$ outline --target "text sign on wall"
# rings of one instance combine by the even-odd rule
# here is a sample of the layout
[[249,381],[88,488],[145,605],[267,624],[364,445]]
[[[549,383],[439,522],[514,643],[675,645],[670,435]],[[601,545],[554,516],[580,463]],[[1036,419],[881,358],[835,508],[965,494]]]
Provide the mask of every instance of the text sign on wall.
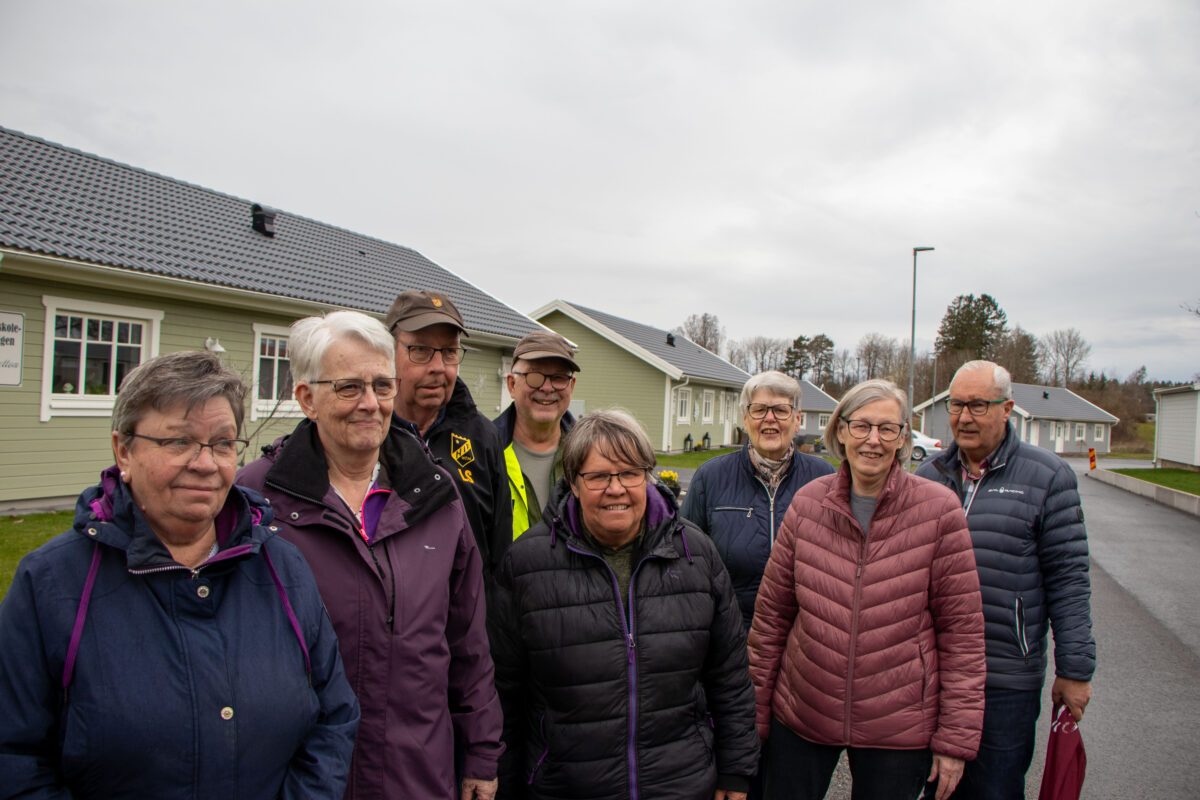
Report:
[[24,314],[15,312],[0,312],[0,386],[19,386],[21,382],[21,368],[23,345],[24,321]]

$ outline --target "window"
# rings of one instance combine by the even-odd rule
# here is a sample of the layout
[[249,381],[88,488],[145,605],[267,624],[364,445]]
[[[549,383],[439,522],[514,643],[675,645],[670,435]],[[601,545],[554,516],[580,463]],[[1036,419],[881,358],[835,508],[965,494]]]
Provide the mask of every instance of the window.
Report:
[[724,423],[725,419],[725,402],[726,394],[723,392],[716,397],[717,407],[717,423]]
[[713,423],[713,418],[714,392],[706,390],[703,394],[703,402],[702,421],[706,423]]
[[1080,422],[1075,424],[1075,439],[1081,441],[1086,438],[1086,427],[1085,423]]
[[688,423],[690,418],[691,404],[691,391],[687,388],[680,388],[678,392],[677,423],[682,424]]
[[253,402],[251,408],[251,420],[273,416],[288,418],[304,416],[293,394],[293,384],[288,353],[288,329],[283,327],[254,324],[255,358],[253,366]]
[[807,426],[806,421],[806,412],[799,412],[799,428],[804,430]]
[[42,393],[40,419],[46,422],[54,416],[110,416],[120,384],[129,371],[157,353],[162,311],[43,295],[42,300],[45,311]]
[[828,425],[832,415],[827,413],[825,414],[820,414],[818,418],[818,428],[822,430]]
[[1105,430],[1103,424],[1095,424],[1094,429],[1094,440],[1099,443],[1104,441],[1105,437]]

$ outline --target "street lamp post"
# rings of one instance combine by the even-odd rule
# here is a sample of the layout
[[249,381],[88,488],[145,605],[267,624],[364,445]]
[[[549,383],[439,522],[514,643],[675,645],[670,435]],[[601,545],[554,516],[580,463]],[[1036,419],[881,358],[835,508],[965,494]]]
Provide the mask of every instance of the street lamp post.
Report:
[[917,253],[934,250],[934,247],[913,247],[913,280],[912,303],[912,312],[910,338],[910,360],[908,390],[908,397],[910,418],[908,422],[911,422],[913,410],[914,392],[915,357],[915,311],[917,268]]

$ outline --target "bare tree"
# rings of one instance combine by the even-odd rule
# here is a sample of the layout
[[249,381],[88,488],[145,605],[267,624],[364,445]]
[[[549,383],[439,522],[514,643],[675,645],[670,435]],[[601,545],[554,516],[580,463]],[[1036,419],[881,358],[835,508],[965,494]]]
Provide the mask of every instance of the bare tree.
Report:
[[1067,386],[1081,377],[1082,369],[1091,352],[1091,347],[1082,336],[1081,332],[1074,328],[1055,330],[1040,340],[1045,357],[1046,379],[1051,385]]
[[725,333],[716,315],[705,312],[699,315],[695,314],[689,315],[682,326],[675,328],[673,332],[685,336],[690,340],[714,353],[719,354],[725,339]]
[[753,374],[767,370],[777,370],[782,368],[791,342],[787,339],[755,336],[746,339],[733,341],[730,345],[730,361],[735,365]]
[[897,360],[897,353],[899,346],[896,339],[874,332],[865,335],[861,338],[856,348],[856,353],[863,373],[859,379],[868,379],[888,377],[896,366]]

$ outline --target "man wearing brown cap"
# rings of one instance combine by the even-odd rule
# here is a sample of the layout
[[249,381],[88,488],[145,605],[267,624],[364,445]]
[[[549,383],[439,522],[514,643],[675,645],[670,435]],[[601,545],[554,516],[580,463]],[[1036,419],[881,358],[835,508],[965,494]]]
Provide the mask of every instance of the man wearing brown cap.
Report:
[[514,401],[494,422],[500,435],[512,504],[512,536],[513,540],[542,519],[541,512],[561,474],[561,440],[575,423],[569,409],[575,381],[574,373],[581,370],[574,359],[575,349],[559,334],[547,329],[527,334],[515,347],[512,367],[507,377],[507,389]]
[[485,580],[490,583],[492,570],[511,541],[511,507],[501,448],[494,426],[480,413],[465,383],[457,375],[465,351],[459,337],[467,335],[462,317],[447,295],[433,291],[406,290],[396,297],[384,321],[396,342],[396,368],[400,386],[394,404],[394,421],[424,439],[436,459],[455,477],[482,558]]

